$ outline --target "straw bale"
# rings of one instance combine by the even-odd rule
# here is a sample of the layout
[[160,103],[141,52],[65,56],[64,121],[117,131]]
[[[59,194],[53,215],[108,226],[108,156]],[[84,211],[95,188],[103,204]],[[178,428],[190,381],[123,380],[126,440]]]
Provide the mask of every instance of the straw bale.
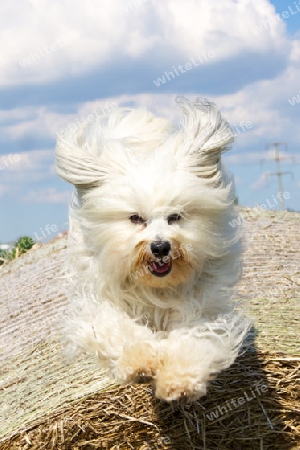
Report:
[[49,449],[127,449],[214,449],[277,450],[299,448],[300,439],[299,403],[300,405],[299,376],[297,381],[297,369],[300,363],[300,358],[285,358],[281,355],[253,352],[241,358],[229,369],[223,372],[212,384],[206,397],[191,405],[171,405],[155,400],[150,386],[115,386],[87,397],[76,403],[44,418],[0,446],[1,450],[32,449],[36,450]]
[[137,449],[272,450],[300,449],[300,385],[299,381],[300,353],[299,349],[300,247],[299,213],[261,212],[245,208],[242,212],[246,238],[245,267],[243,279],[239,285],[237,295],[249,300],[249,310],[255,321],[255,345],[212,382],[207,396],[192,405],[168,404],[155,399],[150,385],[115,386],[92,357],[82,356],[74,364],[66,365],[61,356],[61,317],[67,301],[64,295],[65,281],[60,274],[65,255],[66,237],[36,248],[14,261],[3,265],[0,270],[0,302],[1,306],[0,357],[0,450],[32,449],[41,450]]

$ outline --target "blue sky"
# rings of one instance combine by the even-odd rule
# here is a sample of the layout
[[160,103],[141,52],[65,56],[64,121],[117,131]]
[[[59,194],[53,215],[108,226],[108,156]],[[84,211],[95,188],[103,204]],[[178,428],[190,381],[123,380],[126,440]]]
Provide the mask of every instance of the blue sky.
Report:
[[[17,0],[0,6],[2,51],[0,60],[0,206],[2,213],[0,224],[0,243],[11,241],[22,235],[49,239],[67,227],[69,198],[72,188],[56,177],[54,161],[54,150],[57,133],[76,120],[93,113],[98,108],[106,109],[126,105],[147,107],[157,114],[177,121],[174,99],[178,94],[194,98],[201,96],[215,101],[236,132],[236,141],[231,151],[223,157],[227,167],[234,174],[240,204],[248,206],[267,204],[276,210],[280,204],[274,202],[279,190],[276,176],[270,174],[276,170],[274,147],[265,148],[268,143],[283,142],[288,146],[279,146],[282,170],[288,172],[283,178],[283,189],[286,194],[285,206],[300,211],[300,1],[236,0],[217,1],[193,0],[123,0],[72,2],[68,0]],[[261,159],[271,159],[262,164]]]

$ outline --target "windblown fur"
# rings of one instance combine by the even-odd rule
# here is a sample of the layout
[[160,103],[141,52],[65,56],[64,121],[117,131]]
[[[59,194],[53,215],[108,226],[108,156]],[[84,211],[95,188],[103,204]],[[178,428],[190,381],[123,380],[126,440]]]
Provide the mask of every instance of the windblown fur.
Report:
[[169,401],[186,397],[193,400],[205,395],[208,382],[220,371],[231,365],[237,356],[249,327],[249,321],[236,311],[236,306],[232,298],[234,286],[241,274],[241,235],[228,223],[235,218],[233,181],[221,164],[221,153],[233,140],[233,131],[212,102],[200,98],[194,102],[178,97],[177,103],[183,115],[182,127],[177,129],[165,119],[156,117],[146,110],[119,109],[108,115],[94,118],[58,140],[56,156],[58,174],[76,187],[70,210],[70,218],[68,271],[70,275],[70,308],[66,321],[66,333],[69,343],[66,349],[69,356],[75,356],[78,351],[93,352],[116,379],[123,382],[151,381],[159,398]]

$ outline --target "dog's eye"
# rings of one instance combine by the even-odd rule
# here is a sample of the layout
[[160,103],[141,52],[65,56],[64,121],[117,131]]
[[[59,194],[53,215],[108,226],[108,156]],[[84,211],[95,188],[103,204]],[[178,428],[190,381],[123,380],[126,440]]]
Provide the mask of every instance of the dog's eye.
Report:
[[181,218],[182,217],[178,214],[170,214],[172,215],[168,216],[167,221],[168,219],[168,223],[169,225],[173,223],[174,222],[179,221]]
[[136,224],[140,224],[145,223],[145,219],[144,219],[140,216],[138,214],[134,214],[129,217],[129,218],[132,223]]

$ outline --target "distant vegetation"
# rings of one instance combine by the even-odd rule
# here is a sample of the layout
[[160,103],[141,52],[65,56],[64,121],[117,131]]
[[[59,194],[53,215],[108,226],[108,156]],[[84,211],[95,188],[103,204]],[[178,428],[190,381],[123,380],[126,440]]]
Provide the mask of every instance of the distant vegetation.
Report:
[[32,238],[27,236],[23,236],[18,239],[10,248],[3,250],[5,249],[0,249],[0,266],[6,262],[10,261],[16,258],[17,258],[28,251],[35,244],[35,240]]

